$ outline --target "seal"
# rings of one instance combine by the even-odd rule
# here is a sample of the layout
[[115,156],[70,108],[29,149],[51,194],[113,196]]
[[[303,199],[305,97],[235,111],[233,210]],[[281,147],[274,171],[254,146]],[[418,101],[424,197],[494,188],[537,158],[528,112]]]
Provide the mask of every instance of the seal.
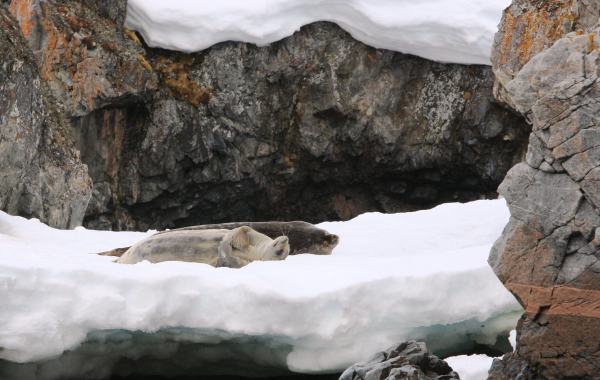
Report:
[[221,229],[233,229],[242,226],[247,226],[255,230],[272,238],[283,235],[288,236],[291,251],[289,255],[303,254],[330,255],[339,242],[338,236],[307,222],[299,221],[284,222],[274,221],[268,222],[241,222],[213,224],[185,227],[173,230],[171,231],[188,230]]
[[[247,226],[273,239],[284,234],[289,237],[290,255],[303,254],[330,255],[339,242],[339,237],[309,223],[301,221],[284,222],[274,221],[270,222],[240,222],[204,225],[193,226],[180,228],[168,231],[158,232],[157,235],[179,231],[197,230],[218,229],[224,229],[231,230],[243,226]],[[100,255],[120,257],[129,247],[125,247],[105,252],[99,253]]]
[[240,268],[254,261],[283,260],[289,255],[290,250],[288,237],[282,236],[273,239],[246,226],[231,229],[177,230],[154,234],[129,248],[116,262],[123,264],[134,264],[145,260],[154,263],[169,261],[178,261],[203,263],[218,267]]

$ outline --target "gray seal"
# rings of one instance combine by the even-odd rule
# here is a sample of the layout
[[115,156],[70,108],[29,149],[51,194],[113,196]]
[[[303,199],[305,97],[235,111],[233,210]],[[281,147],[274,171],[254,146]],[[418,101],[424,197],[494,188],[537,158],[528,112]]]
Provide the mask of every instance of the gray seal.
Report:
[[289,255],[290,250],[288,237],[282,236],[273,239],[246,226],[231,229],[175,230],[155,234],[139,242],[127,250],[116,262],[123,264],[134,264],[145,260],[154,263],[169,261],[178,261],[203,263],[218,267],[240,268],[254,261],[283,260]]

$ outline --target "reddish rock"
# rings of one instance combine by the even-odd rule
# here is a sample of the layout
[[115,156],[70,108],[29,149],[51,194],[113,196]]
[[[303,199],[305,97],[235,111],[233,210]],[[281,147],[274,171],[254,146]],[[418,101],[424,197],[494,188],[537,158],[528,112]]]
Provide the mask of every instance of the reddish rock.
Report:
[[600,41],[600,31],[589,26],[598,20],[600,3],[583,1],[517,1],[505,12],[501,29],[497,36],[494,57],[494,70],[498,75],[501,98],[532,121],[533,130],[525,162],[511,169],[498,191],[506,198],[511,212],[511,220],[492,250],[488,261],[500,279],[525,307],[525,313],[517,328],[517,350],[494,362],[489,379],[600,379],[600,287],[600,222],[598,174],[600,170],[600,101],[600,51],[595,41]]

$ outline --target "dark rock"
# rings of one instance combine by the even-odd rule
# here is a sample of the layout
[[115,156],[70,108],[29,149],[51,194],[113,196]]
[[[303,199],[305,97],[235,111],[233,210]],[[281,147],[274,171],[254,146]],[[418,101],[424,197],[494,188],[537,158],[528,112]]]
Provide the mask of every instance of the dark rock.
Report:
[[410,341],[390,348],[373,356],[372,358],[364,362],[358,363],[345,370],[338,380],[444,380],[459,379],[459,377],[446,362],[430,354],[425,344],[421,342]]
[[0,108],[0,209],[9,213],[29,217],[35,217],[54,227],[66,228],[80,225],[90,197],[92,184],[85,165],[80,161],[79,154],[73,144],[69,127],[54,108],[50,93],[40,78],[36,63],[20,31],[17,23],[3,5],[0,9]]
[[522,118],[492,102],[493,76],[489,67],[442,64],[365,46],[331,23],[311,24],[290,37],[266,47],[229,42],[192,55],[147,48],[132,31],[120,30],[95,7],[72,1],[13,0],[11,6],[40,62],[44,79],[49,83],[64,113],[70,117],[75,137],[94,182],[93,196],[85,217],[85,226],[104,229],[128,229],[165,228],[240,220],[306,220],[310,222],[346,219],[367,211],[393,212],[420,209],[451,201],[464,201],[497,195],[495,189],[509,168],[521,159],[528,129]]

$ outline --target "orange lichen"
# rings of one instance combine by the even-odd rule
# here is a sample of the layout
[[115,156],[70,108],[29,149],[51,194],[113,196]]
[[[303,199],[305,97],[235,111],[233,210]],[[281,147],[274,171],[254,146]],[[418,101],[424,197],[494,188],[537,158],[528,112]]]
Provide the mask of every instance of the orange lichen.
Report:
[[153,67],[159,73],[163,83],[170,89],[174,96],[195,106],[208,103],[213,92],[209,89],[201,86],[189,78],[188,73],[194,61],[191,56],[179,56],[172,59],[165,57],[159,57],[154,63]]
[[138,56],[138,60],[143,67],[149,72],[152,72],[152,67],[151,65],[143,55],[139,54]]
[[[95,33],[95,25],[90,21],[77,15],[80,10],[75,4],[71,7],[63,6],[54,7],[51,3],[44,2],[38,3],[34,0],[14,0],[11,4],[13,11],[19,14],[20,25],[24,34],[31,30],[40,30],[39,35],[43,35],[43,49],[36,50],[36,57],[39,63],[40,75],[44,80],[64,84],[61,94],[69,94],[73,108],[85,107],[89,110],[94,109],[97,105],[98,98],[119,90],[119,84],[114,85],[108,81],[96,80],[106,74],[106,70],[102,55],[90,54],[90,51],[100,47],[118,55],[118,45],[112,41],[107,41],[99,34]],[[129,77],[137,77],[144,78],[145,71],[152,68],[148,62],[132,62],[126,59],[118,60],[120,67],[127,67],[130,71]],[[30,35],[30,42],[37,44],[38,32]],[[69,76],[69,82],[62,79],[65,75]]]
[[576,15],[570,10],[574,7],[568,6],[573,0],[563,1],[547,1],[543,7],[528,10],[517,15],[513,14],[510,8],[505,11],[502,26],[503,33],[499,51],[499,65],[507,65],[511,58],[516,55],[517,61],[520,66],[524,65],[536,54],[575,28]]
[[34,22],[33,16],[31,10],[31,2],[24,0],[15,0],[10,3],[9,9],[12,14],[19,22],[21,30],[25,38],[29,38],[34,28]]
[[593,33],[589,33],[591,34],[588,34],[588,52],[592,52],[596,47],[595,45],[594,38],[595,35]]
[[515,19],[510,10],[511,9],[507,9],[504,14],[503,25],[504,29],[504,33],[502,36],[502,40],[500,46],[500,56],[501,54],[500,64],[503,65],[507,64],[509,56],[508,52],[510,52],[512,44],[515,27]]
[[135,32],[129,29],[125,28],[124,31],[125,35],[137,45],[140,46],[142,46],[142,44],[140,40]]

